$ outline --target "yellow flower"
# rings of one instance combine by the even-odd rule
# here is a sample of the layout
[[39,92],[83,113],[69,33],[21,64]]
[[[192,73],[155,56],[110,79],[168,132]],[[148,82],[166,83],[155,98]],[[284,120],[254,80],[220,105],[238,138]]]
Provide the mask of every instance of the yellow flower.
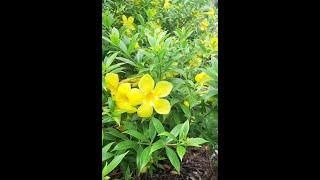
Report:
[[153,112],[153,107],[157,113],[160,114],[167,114],[171,111],[171,106],[169,101],[162,98],[169,95],[173,87],[171,83],[167,81],[159,81],[154,88],[155,83],[152,77],[148,74],[145,74],[140,80],[138,84],[139,88],[142,92],[144,94],[144,98],[142,104],[138,109],[136,114],[140,117],[149,117],[151,116]]
[[199,67],[201,65],[202,59],[201,58],[196,56],[197,57],[195,57],[191,60],[189,62],[189,66],[194,67]]
[[134,48],[136,49],[140,48],[139,44],[140,43],[136,42]]
[[205,19],[201,22],[200,27],[200,29],[203,31],[207,30],[209,25],[209,23],[207,19]]
[[188,101],[186,99],[183,103],[185,106],[189,107],[190,106]]
[[111,91],[112,97],[112,98],[116,103],[118,109],[123,110],[129,113],[130,113],[136,112],[137,108],[133,107],[141,104],[143,99],[143,95],[141,91],[139,89],[135,88],[131,88],[131,84],[129,83],[120,83],[119,85],[119,78],[117,74],[113,73],[108,73],[105,77],[106,83],[106,87]]
[[191,13],[193,17],[198,17],[202,14],[198,11],[194,11]]
[[204,85],[204,83],[212,79],[211,78],[208,74],[204,73],[206,72],[202,72],[198,74],[195,76],[195,81],[201,85]]
[[164,4],[163,8],[164,6],[164,9],[166,9],[170,8],[171,4],[170,4],[169,0],[165,0]]
[[132,88],[131,90],[131,84],[129,83],[123,83],[119,85],[118,88],[117,92],[115,96],[115,101],[118,108],[125,111],[129,113],[133,113],[137,111],[137,110],[134,106],[140,105],[141,104],[143,99],[143,95],[141,91],[139,89],[135,88]]
[[214,16],[215,14],[215,10],[212,8],[213,9],[209,9],[211,10],[205,13],[206,14],[210,16]]
[[124,14],[122,17],[122,21],[123,25],[124,26],[128,29],[126,30],[132,31],[130,30],[135,30],[134,23],[134,18],[131,16],[127,18]]
[[218,51],[218,39],[219,38],[215,37],[211,39],[210,45],[213,51]]
[[117,74],[113,73],[108,73],[107,75],[106,73],[105,80],[106,84],[106,88],[110,90],[112,96],[114,96],[117,91],[118,86],[119,82],[119,78]]

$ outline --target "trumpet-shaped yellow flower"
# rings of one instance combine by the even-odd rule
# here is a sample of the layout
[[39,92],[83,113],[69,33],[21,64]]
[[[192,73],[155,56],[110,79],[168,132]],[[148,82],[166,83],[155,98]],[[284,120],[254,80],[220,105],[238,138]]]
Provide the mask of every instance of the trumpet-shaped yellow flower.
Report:
[[210,45],[213,51],[218,51],[218,39],[219,38],[215,37],[211,39]]
[[115,100],[116,104],[119,109],[124,110],[129,113],[133,113],[137,111],[137,109],[133,106],[136,106],[142,103],[143,97],[143,95],[139,89],[135,88],[131,89],[131,84],[129,83],[123,83],[119,85],[115,98]]
[[110,90],[112,96],[114,96],[116,94],[119,83],[119,78],[117,74],[113,73],[108,73],[107,75],[106,73],[105,80],[106,84],[106,88]]
[[199,67],[201,65],[202,59],[199,57],[198,56],[194,57],[191,61],[190,59],[189,64],[191,67]]
[[203,31],[207,30],[209,25],[209,23],[207,19],[205,19],[201,22],[200,27],[200,29]]
[[165,0],[164,4],[163,8],[164,6],[164,9],[166,9],[170,8],[171,4],[170,4],[169,0]]
[[124,26],[126,27],[128,31],[126,32],[133,30],[135,30],[134,23],[134,18],[131,16],[127,18],[124,14],[122,17],[122,21],[123,25]]
[[215,14],[215,10],[213,9],[214,8],[210,9],[208,12],[204,13],[210,16],[214,16]]
[[195,76],[195,81],[201,85],[205,85],[203,84],[205,83],[210,80],[211,80],[211,77],[207,74],[204,72],[202,72],[198,74]]
[[140,47],[138,42],[136,42],[134,46],[135,49],[141,48]]
[[142,104],[138,109],[136,114],[140,117],[149,117],[153,114],[153,110],[154,108],[156,112],[160,114],[167,114],[171,111],[171,106],[169,101],[163,98],[169,95],[172,89],[172,85],[170,82],[166,81],[159,81],[155,87],[155,83],[152,77],[148,74],[145,74],[140,80],[138,84],[139,88],[142,92],[144,96],[144,98]]
[[137,111],[137,110],[134,106],[140,105],[141,104],[143,99],[143,95],[141,91],[139,89],[135,88],[131,88],[131,84],[129,83],[119,83],[119,78],[117,74],[113,73],[108,73],[105,77],[106,82],[106,86],[111,92],[112,97],[115,102],[116,102],[117,108],[125,111],[129,113],[133,113]]

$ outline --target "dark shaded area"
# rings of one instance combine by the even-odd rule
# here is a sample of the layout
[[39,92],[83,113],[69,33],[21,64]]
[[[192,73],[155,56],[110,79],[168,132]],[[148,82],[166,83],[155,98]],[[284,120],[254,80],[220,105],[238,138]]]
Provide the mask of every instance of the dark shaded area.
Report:
[[[188,149],[186,154],[183,159],[181,169],[181,174],[177,175],[171,165],[170,166],[166,165],[165,167],[166,171],[160,170],[162,171],[154,172],[153,176],[147,175],[149,174],[144,174],[143,176],[134,178],[137,180],[217,180],[217,169],[218,168],[213,165],[213,161],[211,159],[211,155],[207,146],[205,146],[201,148],[192,148]],[[217,157],[213,157],[215,162],[216,160],[217,162]]]

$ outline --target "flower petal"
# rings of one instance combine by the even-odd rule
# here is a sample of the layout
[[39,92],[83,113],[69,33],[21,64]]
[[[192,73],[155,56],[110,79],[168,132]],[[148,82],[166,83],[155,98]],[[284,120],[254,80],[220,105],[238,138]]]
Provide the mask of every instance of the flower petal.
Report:
[[128,102],[121,101],[117,101],[116,104],[118,108],[127,112],[128,113],[133,113],[137,111],[137,109],[129,104]]
[[154,81],[152,77],[148,74],[147,74],[143,76],[140,80],[138,84],[138,85],[140,89],[141,90],[145,93],[148,93],[153,90],[154,86]]
[[205,82],[210,80],[211,78],[209,75],[204,72],[202,72],[198,74],[195,76],[195,81],[200,84],[206,83]]
[[171,83],[167,81],[161,81],[157,83],[155,87],[154,92],[155,96],[160,97],[165,97],[169,95],[173,87]]
[[160,99],[153,101],[154,103],[154,107],[155,111],[159,114],[169,114],[171,107],[170,102],[168,100],[164,99]]
[[144,103],[138,108],[137,113],[137,115],[140,117],[145,117],[143,118],[150,117],[152,115],[153,111],[153,107],[148,103]]
[[119,78],[117,74],[113,73],[109,73],[107,74],[106,74],[105,78],[106,84],[106,88],[110,90],[111,91],[116,91],[118,87],[119,82]]
[[140,92],[142,91],[136,88],[133,88],[128,95],[129,103],[134,106],[142,104],[143,100],[144,97],[142,92]]
[[126,23],[127,22],[127,18],[124,14],[122,17],[123,23]]
[[128,21],[131,25],[132,23],[133,25],[134,19],[131,15],[128,19]]
[[120,95],[125,95],[129,94],[129,93],[131,90],[131,84],[129,83],[123,83],[118,86],[118,91],[116,92],[122,94]]

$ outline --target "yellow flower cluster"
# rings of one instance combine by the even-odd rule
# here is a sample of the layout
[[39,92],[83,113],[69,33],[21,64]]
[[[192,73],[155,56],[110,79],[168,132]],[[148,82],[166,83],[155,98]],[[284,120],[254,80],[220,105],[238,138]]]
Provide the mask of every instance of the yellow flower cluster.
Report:
[[131,31],[135,30],[134,23],[134,18],[131,16],[127,18],[124,14],[122,17],[122,21],[123,25],[126,29],[126,32],[129,36],[131,33]]
[[210,42],[210,47],[211,47],[213,51],[218,51],[218,38],[217,37],[213,37]]
[[200,27],[200,28],[202,31],[206,31],[208,29],[209,23],[207,19],[205,19],[201,22]]
[[202,61],[201,57],[197,55],[193,58],[193,59],[189,61],[189,66],[192,67],[199,67],[201,65]]
[[[169,114],[171,107],[170,102],[163,98],[169,95],[173,87],[171,83],[167,81],[159,81],[156,85],[152,77],[148,74],[145,75],[139,80],[138,85],[139,88],[131,88],[131,84],[127,82],[123,82],[119,83],[119,78],[117,74],[112,73],[108,73],[105,77],[106,82],[106,86],[110,91],[113,99],[116,103],[117,108],[124,111],[128,113],[132,113],[137,112],[138,117],[145,117],[143,118],[151,117],[153,113],[153,109],[159,114]],[[135,107],[139,105],[139,109]]]
[[213,51],[218,51],[218,37],[211,37],[213,38],[208,38],[204,40],[201,40],[201,43],[207,48]]
[[164,9],[167,9],[171,7],[171,5],[169,1],[170,0],[165,0],[164,4],[163,8],[164,6]]

